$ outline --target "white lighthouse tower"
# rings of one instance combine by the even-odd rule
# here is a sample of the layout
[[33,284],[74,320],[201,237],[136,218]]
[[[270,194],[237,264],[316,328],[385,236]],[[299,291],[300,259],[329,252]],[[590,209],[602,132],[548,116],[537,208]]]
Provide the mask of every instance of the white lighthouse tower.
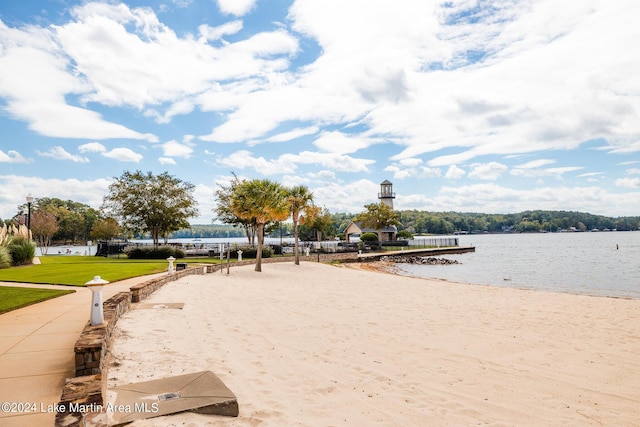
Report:
[[381,187],[378,196],[380,203],[384,204],[388,206],[393,210],[393,199],[395,198],[395,194],[392,187],[394,185],[390,181],[386,180],[380,184]]

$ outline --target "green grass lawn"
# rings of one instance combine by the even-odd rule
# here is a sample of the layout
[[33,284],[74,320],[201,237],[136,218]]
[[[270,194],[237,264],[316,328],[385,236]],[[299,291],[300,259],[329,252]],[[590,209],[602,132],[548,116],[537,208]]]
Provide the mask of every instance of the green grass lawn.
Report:
[[[117,258],[111,257],[107,258],[91,256],[39,256],[41,264],[37,264],[25,266],[0,269],[0,281],[45,284],[82,286],[96,275],[110,282],[151,274],[168,271],[168,262],[164,260],[130,260],[125,257]],[[177,259],[176,263],[185,262],[189,265],[211,263],[219,263],[220,259],[204,257],[202,258],[193,258]]]
[[[164,272],[168,271],[168,262],[164,260],[130,260],[126,257],[116,258],[109,258],[86,256],[40,256],[40,264],[0,269],[0,282],[18,282],[25,283],[82,286],[96,275],[110,282],[151,274]],[[12,310],[72,292],[73,290],[63,291],[44,289],[5,287],[0,287],[0,314]],[[219,263],[220,259],[208,258],[176,259],[176,263],[185,262],[189,265],[209,263]]]
[[75,292],[74,290],[61,290],[30,288],[8,287],[0,286],[0,314],[53,298]]
[[81,286],[97,275],[111,282],[128,278],[167,271],[168,265],[167,260],[129,260],[125,258],[108,258],[84,256],[40,256],[41,264],[9,268],[0,270],[0,281]]

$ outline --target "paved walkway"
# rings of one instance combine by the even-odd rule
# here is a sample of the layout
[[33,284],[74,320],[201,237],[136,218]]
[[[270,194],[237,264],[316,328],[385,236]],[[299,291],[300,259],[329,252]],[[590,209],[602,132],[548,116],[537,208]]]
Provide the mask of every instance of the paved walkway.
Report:
[[[54,426],[55,406],[58,402],[66,379],[75,376],[75,364],[74,345],[84,327],[90,319],[91,299],[91,291],[83,287],[36,285],[0,282],[0,286],[34,287],[56,289],[75,289],[74,293],[16,310],[0,315],[0,405],[0,423],[3,427],[24,426]],[[120,292],[127,291],[133,285],[147,280],[160,274],[114,282],[103,289],[103,301]]]

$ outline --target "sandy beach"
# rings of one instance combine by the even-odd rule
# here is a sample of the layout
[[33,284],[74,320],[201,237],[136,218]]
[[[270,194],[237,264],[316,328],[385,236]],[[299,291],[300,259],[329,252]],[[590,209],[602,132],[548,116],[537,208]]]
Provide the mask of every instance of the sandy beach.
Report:
[[239,418],[184,413],[133,422],[135,426],[507,426],[635,426],[640,425],[640,301],[490,287],[403,277],[360,269],[304,262],[299,267],[290,263],[264,264],[262,273],[253,272],[253,266],[231,268],[230,275],[218,273],[184,278],[160,288],[145,304],[185,303],[183,309],[134,309],[122,317],[118,323],[108,375],[108,387],[211,369],[237,396],[240,409]]

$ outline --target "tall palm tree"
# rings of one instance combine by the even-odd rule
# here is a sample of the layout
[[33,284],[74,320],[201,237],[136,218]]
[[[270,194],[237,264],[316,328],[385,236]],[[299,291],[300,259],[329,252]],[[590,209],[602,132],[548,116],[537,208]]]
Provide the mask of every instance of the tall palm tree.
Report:
[[301,218],[300,215],[304,212],[308,217],[312,210],[310,209],[313,205],[313,193],[305,186],[299,185],[292,188],[288,191],[288,197],[289,209],[292,217],[294,233],[294,238],[295,264],[299,266],[299,234],[298,227]]
[[262,250],[264,239],[264,229],[266,224],[272,221],[280,221],[286,219],[289,214],[289,207],[287,199],[287,190],[280,184],[271,180],[259,179],[248,180],[244,180],[236,186],[231,197],[230,208],[233,213],[239,218],[248,221],[255,221],[257,228],[258,246],[257,250],[255,271],[261,272]]

